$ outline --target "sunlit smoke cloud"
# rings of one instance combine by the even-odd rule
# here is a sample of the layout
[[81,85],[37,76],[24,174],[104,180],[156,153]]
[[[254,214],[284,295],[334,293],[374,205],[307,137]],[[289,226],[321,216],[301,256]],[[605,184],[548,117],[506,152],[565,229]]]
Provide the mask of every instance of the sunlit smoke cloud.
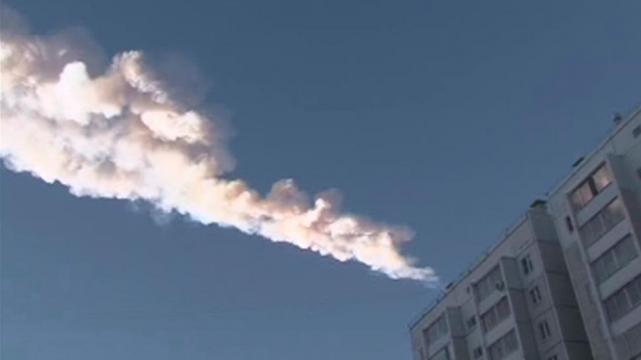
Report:
[[182,97],[169,80],[158,73],[141,51],[130,51],[117,54],[108,65],[101,61],[101,50],[83,36],[71,32],[48,36],[36,36],[29,33],[18,15],[10,9],[2,7],[3,20],[0,46],[1,78],[0,155],[6,167],[17,172],[27,172],[49,183],[61,183],[74,195],[148,202],[161,211],[179,213],[201,223],[235,228],[247,233],[256,234],[275,242],[285,242],[340,261],[357,261],[394,279],[406,278],[432,283],[437,280],[431,268],[414,266],[414,261],[400,253],[400,246],[412,238],[412,232],[406,228],[386,225],[340,211],[340,195],[332,191],[309,197],[290,179],[277,181],[266,195],[261,195],[242,180],[232,180],[222,176],[233,169],[234,160],[227,150],[225,133],[215,118]]

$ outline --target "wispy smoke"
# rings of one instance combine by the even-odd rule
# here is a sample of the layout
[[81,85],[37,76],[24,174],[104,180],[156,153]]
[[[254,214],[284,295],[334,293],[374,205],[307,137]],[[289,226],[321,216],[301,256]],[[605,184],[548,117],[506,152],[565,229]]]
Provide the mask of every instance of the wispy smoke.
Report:
[[0,48],[1,76],[0,156],[10,170],[29,173],[49,183],[59,182],[77,196],[148,201],[160,210],[178,212],[204,224],[216,224],[259,235],[275,242],[286,242],[340,261],[356,260],[395,279],[404,278],[430,282],[437,280],[432,269],[415,267],[412,260],[401,254],[399,246],[413,237],[408,229],[386,225],[341,212],[339,198],[335,192],[320,193],[311,199],[289,179],[277,181],[264,197],[241,180],[231,180],[221,176],[233,168],[234,160],[227,150],[223,131],[212,118],[184,98],[184,94],[150,66],[143,53],[133,50],[116,55],[108,66],[100,63],[100,49],[74,32],[43,37],[29,34],[19,17],[10,9],[2,7],[2,36]]

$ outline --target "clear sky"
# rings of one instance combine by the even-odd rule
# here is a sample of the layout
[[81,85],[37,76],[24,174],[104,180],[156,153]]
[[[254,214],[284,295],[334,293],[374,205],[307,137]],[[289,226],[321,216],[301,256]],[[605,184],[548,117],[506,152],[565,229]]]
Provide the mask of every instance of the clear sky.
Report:
[[[290,176],[311,193],[334,187],[344,192],[346,209],[416,230],[416,238],[404,249],[425,264],[434,267],[445,283],[452,280],[501,235],[535,198],[543,196],[569,169],[573,161],[594,146],[608,132],[613,112],[626,112],[641,103],[641,4],[637,1],[542,1],[531,3],[508,1],[291,1],[9,0],[30,22],[36,33],[50,33],[69,26],[85,27],[109,55],[128,49],[142,49],[153,55],[180,54],[197,64],[210,89],[204,102],[224,110],[235,135],[229,146],[239,164],[233,173],[264,192],[276,180]],[[8,359],[368,359],[410,359],[407,323],[438,294],[414,281],[393,281],[357,263],[344,263],[228,229],[200,225],[176,216],[161,219],[142,204],[72,197],[65,188],[0,169],[1,305],[0,357]]]

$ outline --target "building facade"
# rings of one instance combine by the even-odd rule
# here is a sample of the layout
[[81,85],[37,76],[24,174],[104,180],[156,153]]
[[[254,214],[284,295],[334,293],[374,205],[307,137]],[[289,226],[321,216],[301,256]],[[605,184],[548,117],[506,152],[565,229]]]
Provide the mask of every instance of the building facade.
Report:
[[554,217],[558,235],[595,359],[613,359],[620,360],[641,359],[641,162],[641,108],[626,119],[620,119],[609,137],[592,153],[575,166],[571,174],[555,189],[549,194],[548,210]]
[[504,359],[577,360],[641,360],[641,108],[625,119],[619,117],[611,134],[596,150],[575,164],[570,175],[549,193],[547,201],[536,201],[517,225],[477,264],[458,281],[448,286],[441,298],[409,326],[415,360],[500,360]]
[[493,249],[457,283],[450,286],[440,301],[410,326],[415,360],[455,360],[502,359],[588,360],[592,358],[588,342],[556,233],[553,221],[542,204],[536,204],[525,215]]

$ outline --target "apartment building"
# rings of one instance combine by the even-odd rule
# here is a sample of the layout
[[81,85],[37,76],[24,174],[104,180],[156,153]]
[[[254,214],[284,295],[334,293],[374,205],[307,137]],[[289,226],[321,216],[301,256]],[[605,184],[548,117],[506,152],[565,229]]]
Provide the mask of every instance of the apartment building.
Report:
[[641,108],[625,119],[617,117],[615,129],[596,150],[576,164],[571,174],[549,194],[548,211],[554,218],[560,242],[595,359],[641,360],[641,150]]
[[448,286],[444,294],[410,326],[414,360],[500,360],[505,359],[576,360],[641,360],[641,108],[625,118],[617,117],[612,132],[592,153],[576,162],[570,174],[548,194],[546,201],[537,201],[504,238],[458,281]]
[[543,202],[535,202],[522,218],[492,250],[457,282],[450,285],[441,299],[410,326],[414,355],[416,360],[484,359],[499,360],[504,359],[587,360],[592,359],[588,342],[552,218],[547,213]]

